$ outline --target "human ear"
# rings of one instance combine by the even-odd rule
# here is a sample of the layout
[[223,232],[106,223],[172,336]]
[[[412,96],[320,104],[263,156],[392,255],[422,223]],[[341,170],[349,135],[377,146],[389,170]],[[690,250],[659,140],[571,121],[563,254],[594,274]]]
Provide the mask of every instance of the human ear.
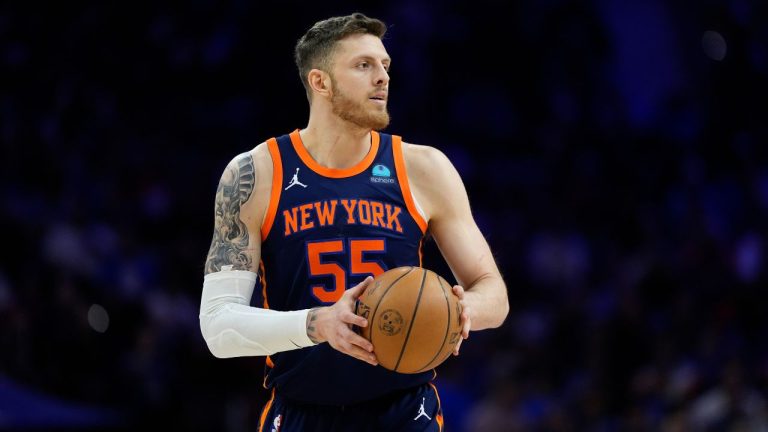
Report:
[[330,76],[325,72],[321,70],[317,69],[312,69],[308,74],[308,82],[310,87],[314,92],[322,95],[326,95],[330,94],[331,87],[330,82]]

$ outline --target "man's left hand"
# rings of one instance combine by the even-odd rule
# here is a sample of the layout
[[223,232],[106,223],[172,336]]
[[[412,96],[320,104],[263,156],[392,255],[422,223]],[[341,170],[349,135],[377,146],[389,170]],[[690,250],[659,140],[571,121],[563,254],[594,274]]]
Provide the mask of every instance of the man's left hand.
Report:
[[457,344],[452,355],[458,356],[459,354],[460,347],[464,339],[468,339],[471,326],[470,309],[465,300],[465,292],[462,286],[456,284],[453,288],[454,294],[458,297],[461,308],[462,337]]

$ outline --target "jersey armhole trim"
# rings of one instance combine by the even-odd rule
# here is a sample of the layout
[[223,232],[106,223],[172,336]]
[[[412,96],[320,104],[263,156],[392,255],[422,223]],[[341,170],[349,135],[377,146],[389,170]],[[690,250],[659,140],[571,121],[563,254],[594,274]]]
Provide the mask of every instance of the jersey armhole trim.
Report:
[[269,203],[261,229],[261,236],[262,242],[266,239],[270,232],[273,225],[281,193],[283,176],[282,163],[279,149],[276,138],[272,138],[267,141],[268,148],[272,161],[273,167],[273,171],[270,198]]
[[402,148],[402,144],[401,137],[396,135],[392,135],[392,145],[395,167],[403,198],[407,208],[411,216],[424,234],[426,233],[428,224],[419,212],[410,189]]

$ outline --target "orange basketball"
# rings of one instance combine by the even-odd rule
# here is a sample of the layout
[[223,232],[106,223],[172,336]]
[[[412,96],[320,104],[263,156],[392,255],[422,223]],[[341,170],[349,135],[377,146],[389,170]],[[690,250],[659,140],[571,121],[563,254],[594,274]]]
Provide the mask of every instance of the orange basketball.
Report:
[[377,276],[357,303],[356,313],[368,319],[368,325],[360,329],[361,335],[373,344],[375,354],[381,367],[401,373],[416,373],[429,370],[443,363],[453,351],[461,336],[461,306],[449,283],[435,272],[419,267],[397,267]]

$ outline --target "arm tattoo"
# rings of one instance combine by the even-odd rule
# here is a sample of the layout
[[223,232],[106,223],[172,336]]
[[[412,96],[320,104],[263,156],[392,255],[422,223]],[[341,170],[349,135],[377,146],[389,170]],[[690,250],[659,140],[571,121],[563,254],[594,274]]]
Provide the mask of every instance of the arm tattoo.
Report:
[[205,265],[205,274],[220,271],[223,265],[232,265],[233,270],[251,270],[253,265],[251,257],[248,252],[249,242],[249,236],[247,226],[240,220],[240,213],[241,205],[247,201],[253,192],[255,181],[255,171],[252,156],[248,153],[243,153],[227,166],[217,189],[215,201],[215,227],[212,241]]
[[308,312],[307,325],[307,336],[313,343],[318,344],[319,342],[318,336],[317,334],[315,325],[316,315],[318,308],[313,308]]

